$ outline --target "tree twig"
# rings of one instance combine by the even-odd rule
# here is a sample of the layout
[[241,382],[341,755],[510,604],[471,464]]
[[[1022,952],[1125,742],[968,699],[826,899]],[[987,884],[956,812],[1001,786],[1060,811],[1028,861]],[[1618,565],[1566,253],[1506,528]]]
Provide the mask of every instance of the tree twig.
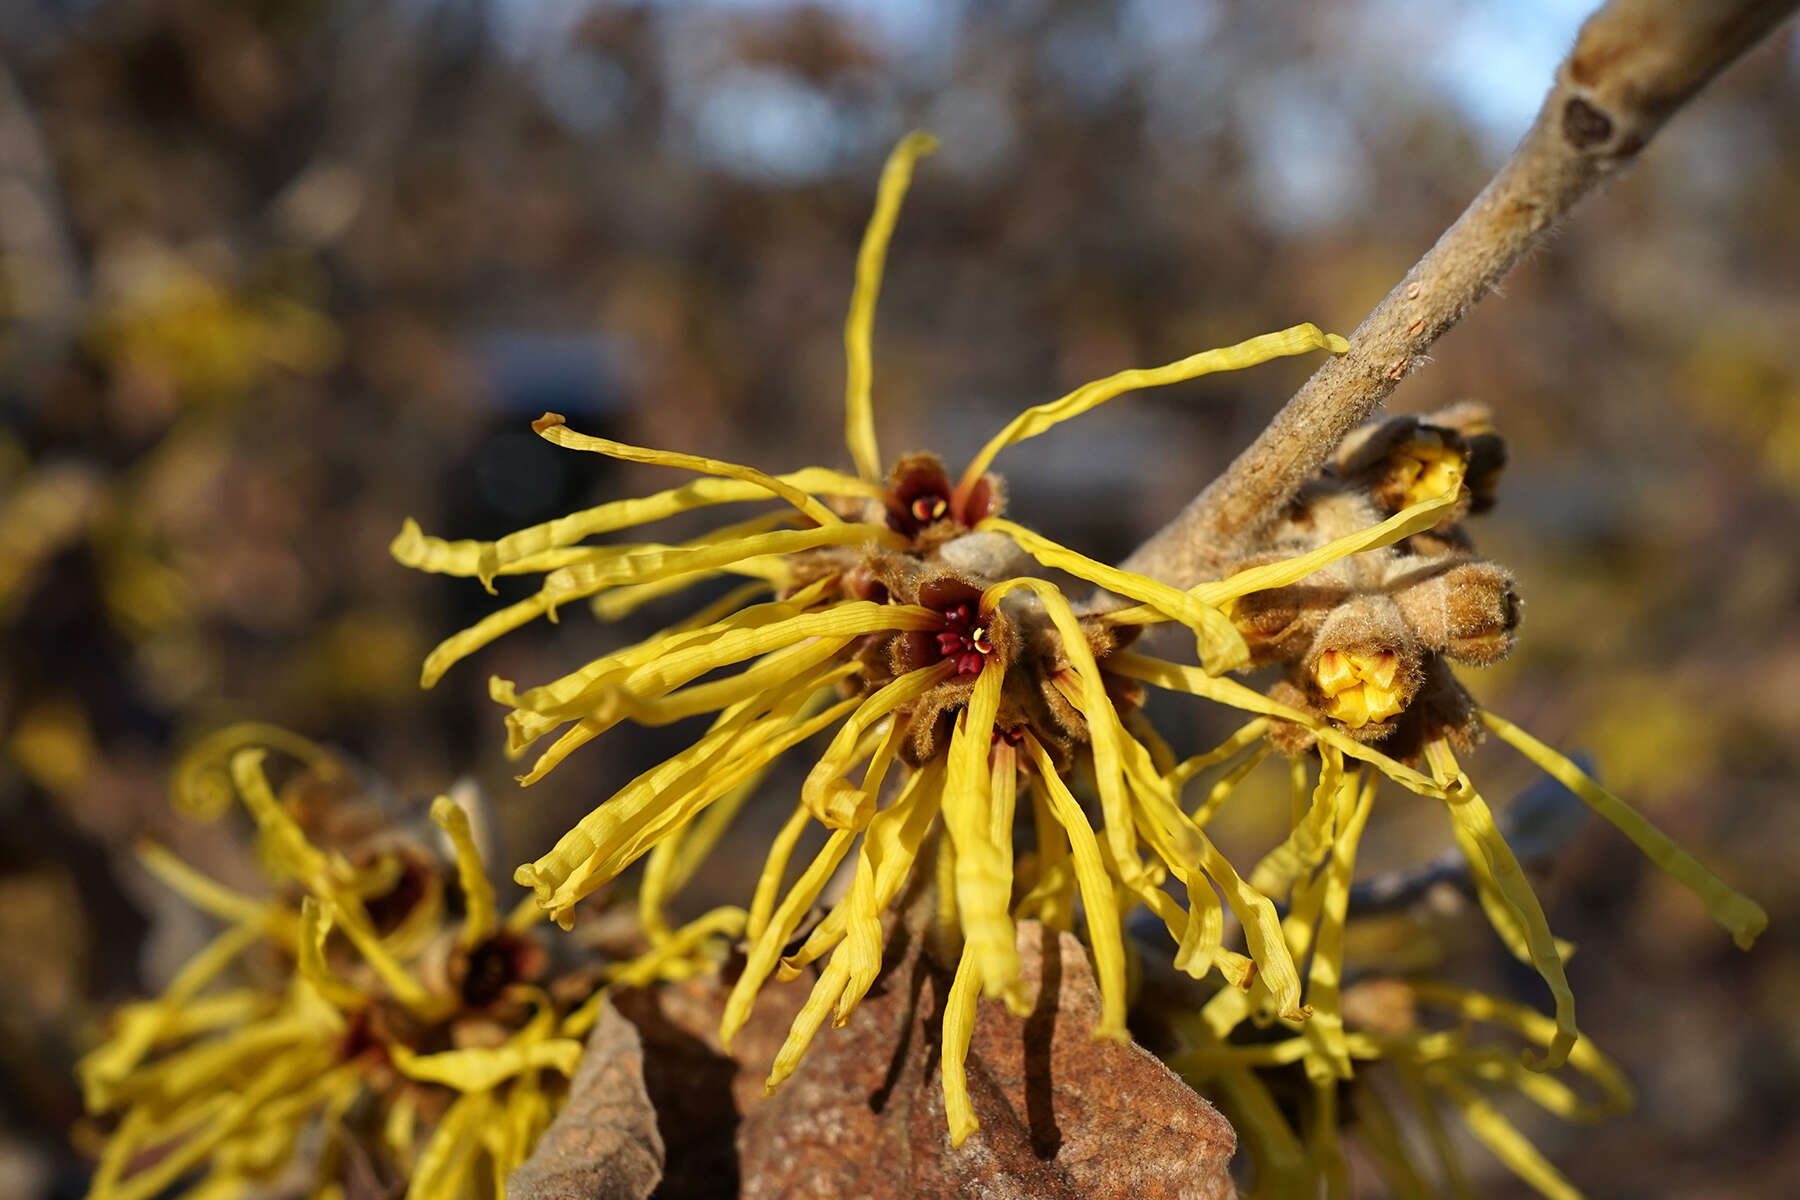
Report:
[[1317,472],[1335,446],[1422,362],[1426,350],[1504,277],[1588,191],[1632,161],[1665,121],[1717,73],[1779,24],[1800,0],[1613,0],[1585,22],[1532,127],[1515,153],[1458,219],[1352,334],[1349,351],[1322,366],[1239,457],[1171,522],[1132,553],[1122,566],[1182,588],[1211,577]]

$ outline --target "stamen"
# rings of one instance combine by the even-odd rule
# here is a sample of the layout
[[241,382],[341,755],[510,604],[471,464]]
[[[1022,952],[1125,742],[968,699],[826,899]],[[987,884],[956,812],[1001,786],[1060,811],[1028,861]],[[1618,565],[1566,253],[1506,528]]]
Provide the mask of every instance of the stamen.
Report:
[[942,657],[955,661],[958,676],[975,675],[981,670],[984,659],[993,652],[994,648],[988,634],[988,625],[976,623],[980,616],[978,607],[967,602],[959,602],[944,612],[945,629],[936,635],[938,649]]
[[946,498],[940,495],[928,495],[916,498],[911,502],[910,510],[915,520],[924,525],[942,518],[948,510],[948,503]]

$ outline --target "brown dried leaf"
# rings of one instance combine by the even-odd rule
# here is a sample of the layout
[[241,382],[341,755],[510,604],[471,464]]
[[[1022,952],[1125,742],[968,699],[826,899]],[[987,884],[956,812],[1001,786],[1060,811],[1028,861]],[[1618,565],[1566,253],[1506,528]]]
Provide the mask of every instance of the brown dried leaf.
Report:
[[1236,1137],[1225,1119],[1141,1048],[1092,1040],[1101,1004],[1084,951],[1073,937],[1021,922],[1019,940],[1024,979],[1040,996],[1031,1016],[1017,1019],[999,1004],[981,1004],[968,1065],[969,1087],[982,1128],[957,1151],[949,1146],[939,1073],[939,1018],[950,977],[914,947],[894,945],[882,978],[842,1029],[822,1031],[797,1073],[773,1097],[763,1098],[761,1081],[811,983],[806,979],[768,987],[734,1046],[736,1063],[720,1054],[715,1031],[725,991],[715,982],[698,980],[621,998],[621,1010],[639,1023],[646,1045],[648,1084],[669,1143],[670,1176],[658,1199],[730,1196],[891,1200],[944,1196],[1225,1200],[1235,1194],[1227,1171]]
[[506,1193],[513,1200],[647,1200],[663,1176],[664,1147],[644,1082],[644,1052],[636,1029],[608,1003],[591,1034],[564,1107],[544,1133],[530,1159],[509,1175]]

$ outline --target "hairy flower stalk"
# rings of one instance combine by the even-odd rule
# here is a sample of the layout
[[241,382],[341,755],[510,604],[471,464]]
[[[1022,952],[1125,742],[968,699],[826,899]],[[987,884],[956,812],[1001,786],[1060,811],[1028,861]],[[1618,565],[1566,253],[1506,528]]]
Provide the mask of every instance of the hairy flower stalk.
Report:
[[[540,936],[541,911],[528,899],[507,915],[498,910],[465,808],[440,796],[430,814],[451,850],[447,859],[436,842],[405,837],[365,807],[340,803],[347,772],[325,752],[291,734],[255,725],[224,729],[191,752],[177,775],[177,802],[190,812],[217,816],[235,792],[257,825],[262,861],[278,892],[261,899],[210,880],[157,845],[145,845],[141,860],[161,880],[226,927],[176,975],[160,997],[119,1009],[106,1040],[78,1065],[87,1105],[95,1115],[117,1114],[89,1192],[91,1200],[143,1200],[173,1194],[216,1200],[279,1185],[320,1196],[343,1196],[352,1159],[413,1200],[504,1194],[504,1176],[525,1159],[559,1106],[608,982],[637,984],[694,970],[690,949],[707,936],[742,927],[739,913],[711,914],[642,958],[592,969],[560,970]],[[278,795],[262,767],[271,740],[311,768]]]
[[[944,1017],[942,1066],[951,1140],[958,1145],[977,1127],[963,1076],[976,1005],[981,996],[1023,1007],[1013,921],[1029,917],[1066,930],[1082,919],[1104,1002],[1097,1036],[1126,1037],[1126,910],[1142,903],[1169,928],[1179,968],[1198,978],[1217,969],[1236,1018],[1287,1021],[1336,1078],[1368,1053],[1343,1027],[1329,917],[1353,871],[1355,839],[1379,775],[1446,805],[1496,930],[1543,975],[1557,1004],[1541,1067],[1560,1066],[1579,1044],[1559,948],[1488,810],[1453,757],[1487,724],[1564,779],[1681,880],[1747,945],[1765,918],[1562,758],[1473,707],[1444,662],[1491,662],[1508,648],[1518,609],[1506,573],[1474,557],[1458,521],[1490,502],[1500,448],[1474,411],[1349,442],[1331,472],[1298,500],[1261,547],[1222,577],[1184,590],[1098,562],[1004,517],[1004,486],[989,470],[1000,452],[1126,393],[1316,350],[1343,353],[1345,341],[1306,324],[1150,369],[1123,371],[1027,410],[991,439],[954,481],[936,456],[908,453],[882,474],[871,400],[871,326],[886,247],[914,164],[934,143],[913,133],[891,155],[860,255],[847,329],[846,432],[855,475],[816,467],[781,474],[579,434],[548,413],[533,428],[561,447],[698,472],[701,478],[642,499],[613,501],[488,542],[438,540],[408,522],[392,548],[403,564],[491,583],[499,575],[540,575],[539,590],[443,642],[425,661],[425,685],[496,637],[578,599],[609,620],[665,594],[727,576],[746,580],[687,620],[537,687],[492,680],[515,754],[557,733],[521,781],[531,784],[586,742],[622,723],[659,725],[710,713],[712,724],[692,745],[630,781],[515,877],[566,927],[583,899],[643,858],[646,925],[666,931],[660,911],[777,757],[829,733],[770,852],[743,925],[745,963],[723,1017],[726,1041],[742,1026],[763,983],[820,964],[814,988],[768,1076],[771,1089],[789,1075],[826,1019],[845,1021],[879,974],[891,912],[917,865],[933,880],[955,974]],[[1296,821],[1287,838],[1246,874],[1215,847],[1205,827],[1271,745],[1318,762],[1316,784],[1297,774]],[[1138,711],[1147,684],[1244,710],[1251,720],[1219,748],[1180,762]],[[761,500],[783,507],[679,544],[585,540],[702,507]],[[1169,622],[1194,635],[1197,665],[1155,659],[1127,648],[1143,626]],[[1106,612],[1072,600],[1037,572],[1061,570],[1115,598]],[[1284,681],[1268,696],[1228,677],[1228,671],[1279,663]],[[829,835],[810,863],[791,863],[801,833],[816,821]],[[793,941],[834,878],[848,880],[796,948]],[[1224,944],[1227,906],[1244,933],[1242,952]],[[1186,789],[1213,766],[1225,767],[1197,802]],[[1033,852],[1014,857],[1014,827],[1029,822]],[[1295,920],[1311,912],[1318,932],[1298,939]]]

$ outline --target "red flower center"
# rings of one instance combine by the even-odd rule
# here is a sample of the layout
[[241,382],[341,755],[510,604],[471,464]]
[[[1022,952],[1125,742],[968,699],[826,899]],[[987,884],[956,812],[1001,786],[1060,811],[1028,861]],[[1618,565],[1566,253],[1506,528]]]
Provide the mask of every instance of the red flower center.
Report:
[[993,652],[987,629],[977,608],[969,603],[959,603],[944,612],[945,628],[935,636],[942,657],[956,661],[957,675],[962,676],[979,673],[985,657]]

